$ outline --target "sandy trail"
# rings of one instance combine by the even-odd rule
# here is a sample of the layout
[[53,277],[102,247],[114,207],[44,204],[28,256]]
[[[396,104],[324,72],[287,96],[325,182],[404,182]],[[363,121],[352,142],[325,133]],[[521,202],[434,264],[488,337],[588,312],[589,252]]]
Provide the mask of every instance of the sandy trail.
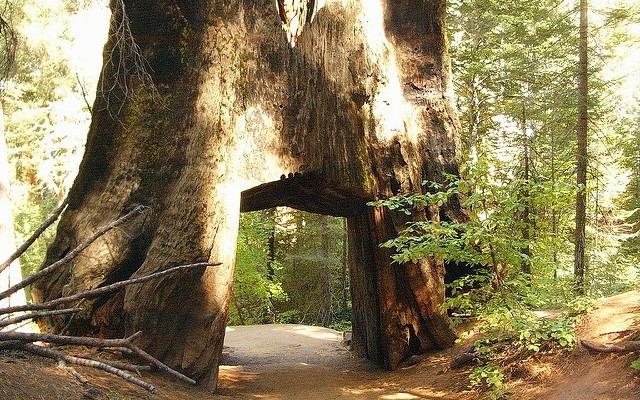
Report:
[[448,358],[435,356],[432,363],[422,366],[421,370],[410,367],[392,372],[379,370],[365,360],[355,357],[342,342],[342,333],[327,328],[299,325],[229,326],[226,335],[220,378],[220,394],[226,394],[235,398],[272,399],[457,399],[465,398],[462,393],[447,393],[451,387],[432,387],[425,378],[416,383],[412,377],[418,372],[422,375],[431,372],[435,378],[438,369],[443,368]]
[[[379,370],[363,359],[354,356],[343,343],[340,332],[324,328],[299,325],[264,325],[255,326],[229,327],[226,335],[223,362],[220,369],[219,392],[214,394],[201,387],[194,387],[171,379],[162,374],[145,374],[143,378],[156,386],[160,392],[152,396],[141,388],[125,382],[120,378],[91,368],[77,367],[101,393],[100,399],[153,400],[212,400],[241,399],[284,400],[380,399],[475,400],[491,398],[487,393],[480,394],[467,390],[471,366],[444,372],[450,360],[469,346],[471,337],[459,346],[415,358],[412,364],[391,372]],[[578,345],[572,352],[551,354],[522,360],[522,374],[510,377],[508,386],[515,400],[640,400],[640,375],[628,366],[640,354],[593,354]],[[86,388],[69,374],[58,369],[55,362],[40,357],[9,353],[0,356],[0,399],[40,400],[45,399],[79,399]],[[632,291],[605,299],[599,307],[591,312],[578,329],[578,338],[602,342],[621,340],[637,330],[636,322],[640,317],[640,292]]]

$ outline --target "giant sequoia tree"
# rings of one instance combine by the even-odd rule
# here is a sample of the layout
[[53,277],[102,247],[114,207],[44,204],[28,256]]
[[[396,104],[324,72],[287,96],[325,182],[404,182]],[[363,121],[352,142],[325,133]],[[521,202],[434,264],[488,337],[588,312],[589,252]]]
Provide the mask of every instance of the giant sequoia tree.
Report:
[[357,352],[390,369],[412,354],[453,344],[454,335],[440,307],[444,294],[444,265],[428,259],[410,265],[392,265],[388,250],[377,245],[393,236],[406,221],[429,218],[459,220],[466,215],[455,201],[441,207],[417,210],[411,215],[396,215],[385,209],[366,206],[365,202],[399,193],[421,191],[423,179],[440,180],[443,172],[457,174],[456,149],[459,130],[449,99],[449,65],[443,23],[445,0],[389,0],[311,1],[299,16],[287,1],[196,0],[112,0],[112,24],[85,154],[55,239],[47,253],[47,263],[57,260],[97,228],[140,204],[150,207],[146,215],[100,238],[67,268],[34,286],[34,295],[39,301],[194,261],[219,260],[224,265],[129,287],[116,295],[96,299],[70,321],[50,320],[47,327],[55,331],[67,328],[75,333],[116,336],[142,329],[144,335],[142,346],[159,359],[215,387],[227,316],[240,212],[285,205],[313,212],[348,217],[349,260],[352,285],[354,345]]

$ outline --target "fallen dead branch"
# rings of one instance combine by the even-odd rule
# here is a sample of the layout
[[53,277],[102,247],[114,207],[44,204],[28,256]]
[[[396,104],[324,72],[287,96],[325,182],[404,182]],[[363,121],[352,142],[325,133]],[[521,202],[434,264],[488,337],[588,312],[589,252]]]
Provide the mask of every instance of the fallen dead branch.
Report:
[[[59,359],[58,362],[58,368],[63,370],[75,377],[78,381],[84,385],[88,384],[89,382],[83,375],[77,372],[74,368],[67,365],[66,361],[62,360],[64,359]],[[38,347],[40,346],[35,346]]]
[[616,343],[600,343],[584,340],[582,340],[581,343],[585,348],[598,352],[603,353],[620,353],[631,352],[640,350],[640,341],[628,341]]
[[52,334],[40,333],[18,332],[0,332],[0,341],[11,340],[9,341],[34,342],[38,341],[63,345],[72,345],[96,347],[130,347],[133,340],[142,335],[140,331],[126,338],[122,339],[102,339],[90,337],[64,336]]
[[24,244],[17,249],[7,260],[0,265],[0,273],[4,270],[23,254],[40,236],[43,232],[57,220],[62,213],[66,207],[68,203],[68,199],[65,199],[63,202],[42,225],[36,229],[32,235],[26,240]]
[[[42,342],[63,345],[76,345],[103,348],[123,348],[160,371],[190,384],[196,384],[194,380],[169,367],[144,351],[132,342],[143,333],[139,332],[125,339],[103,339],[88,337],[64,336],[51,334],[16,332],[0,332],[0,348],[9,348],[22,349],[43,356],[71,363],[98,368],[121,377],[126,380],[154,393],[156,389],[145,382],[128,374],[119,368],[100,361],[90,360],[71,356],[32,344],[34,342]],[[213,266],[221,265],[221,263],[214,263],[205,262],[179,266],[145,276],[120,282],[100,288],[86,291],[75,295],[53,300],[45,303],[11,307],[0,309],[0,315],[36,309],[48,309],[64,303],[94,296],[118,289],[128,285],[140,283],[165,275],[189,268]],[[40,316],[76,312],[80,309],[67,309],[44,312],[38,312],[6,319],[2,322],[7,324],[18,319],[23,320]],[[136,368],[135,371],[139,373],[143,368]]]
[[80,308],[71,308],[67,309],[48,311],[40,312],[25,314],[9,318],[5,318],[2,316],[3,312],[0,312],[0,329],[4,327],[12,325],[22,321],[38,318],[57,315],[71,314],[83,310]]
[[118,369],[134,372],[138,373],[140,375],[141,371],[150,371],[151,367],[148,365],[138,365],[122,362],[111,360],[104,359],[95,355],[91,354],[80,354],[75,357],[96,361],[107,364]]
[[59,305],[87,298],[95,297],[99,295],[113,291],[129,285],[141,283],[166,275],[171,274],[183,269],[194,268],[198,268],[212,266],[218,266],[222,264],[218,262],[211,263],[207,262],[197,263],[177,266],[141,277],[118,282],[107,286],[92,289],[68,296],[41,303],[30,304],[0,308],[0,315],[24,311],[29,311],[51,309]]
[[24,288],[39,279],[54,271],[58,268],[72,260],[81,252],[97,239],[112,229],[130,220],[134,217],[143,213],[143,212],[149,208],[145,206],[137,206],[127,214],[112,222],[102,227],[91,236],[83,242],[61,259],[47,267],[42,269],[9,288],[3,292],[0,293],[0,300],[8,297],[12,294]]
[[[97,368],[120,377],[153,393],[157,393],[157,389],[153,386],[119,369],[113,367],[104,363],[72,356],[66,355],[61,352],[41,346],[30,343],[22,344],[23,349],[34,354],[54,359],[58,361],[64,361],[65,363]],[[87,380],[82,377],[81,380]],[[77,377],[77,375],[72,373],[73,375]]]
[[[199,262],[191,264],[175,266],[155,273],[114,283],[106,286],[87,290],[83,292],[41,303],[0,308],[0,349],[22,350],[41,356],[57,360],[61,367],[82,381],[87,381],[84,377],[66,364],[75,364],[100,369],[118,376],[153,393],[157,392],[156,388],[124,371],[129,370],[139,374],[144,370],[156,369],[190,384],[196,384],[194,380],[174,370],[136,346],[134,342],[143,332],[138,332],[124,339],[105,339],[89,337],[66,336],[53,334],[20,332],[8,330],[18,322],[55,315],[74,314],[82,308],[54,309],[61,305],[115,291],[129,285],[138,284],[166,275],[192,268],[201,268],[222,265],[218,262]],[[97,230],[94,234],[68,253],[65,257],[41,270],[0,293],[0,299],[3,299],[43,277],[72,260],[92,243],[107,232],[143,213],[148,207],[138,206],[125,215]],[[124,353],[132,355],[149,365],[135,365],[86,357],[76,357],[33,342],[61,345],[73,345],[107,349],[119,349]],[[67,204],[63,203],[53,216],[49,218],[30,239],[4,263],[0,265],[0,271],[23,253],[47,227],[55,221]],[[13,313],[36,311],[19,315]]]

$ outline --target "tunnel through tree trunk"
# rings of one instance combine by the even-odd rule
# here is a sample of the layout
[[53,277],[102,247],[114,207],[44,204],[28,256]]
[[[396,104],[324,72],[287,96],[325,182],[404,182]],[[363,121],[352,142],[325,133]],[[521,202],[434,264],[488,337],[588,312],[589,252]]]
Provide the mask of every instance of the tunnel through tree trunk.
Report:
[[[414,352],[451,345],[454,335],[439,306],[443,298],[443,265],[432,260],[404,266],[391,265],[388,251],[378,245],[396,234],[403,222],[428,218],[464,219],[466,214],[455,199],[439,209],[419,210],[407,218],[365,205],[367,201],[397,194],[423,191],[422,180],[440,180],[443,172],[457,174],[456,149],[460,130],[451,106],[448,58],[443,25],[445,0],[328,0],[321,3],[291,49],[273,0],[252,1],[112,0],[114,14],[84,159],[70,194],[69,207],[61,219],[55,240],[48,250],[46,264],[54,262],[98,228],[140,203],[151,207],[150,213],[101,238],[59,273],[34,285],[33,296],[40,301],[193,261],[223,261],[222,267],[190,272],[131,287],[84,304],[86,311],[72,320],[48,319],[48,329],[59,332],[67,325],[71,333],[116,336],[143,330],[142,346],[154,356],[215,388],[229,305],[240,209],[266,209],[280,202],[305,210],[347,217],[355,348],[379,364],[391,369]],[[153,94],[133,74],[131,38],[147,60],[156,90]],[[132,37],[122,37],[124,22],[129,23]]]

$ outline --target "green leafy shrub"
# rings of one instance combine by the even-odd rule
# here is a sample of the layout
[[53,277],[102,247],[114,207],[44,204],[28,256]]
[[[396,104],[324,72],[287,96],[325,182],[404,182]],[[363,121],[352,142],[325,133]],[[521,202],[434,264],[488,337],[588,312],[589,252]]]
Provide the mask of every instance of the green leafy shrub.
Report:
[[477,389],[488,389],[491,399],[500,399],[505,397],[508,393],[505,387],[504,382],[505,377],[499,366],[491,363],[475,368],[470,375],[470,388]]
[[[553,247],[552,238],[533,235],[533,221],[523,219],[523,212],[537,202],[555,201],[550,192],[558,188],[525,181],[513,180],[510,185],[500,185],[488,179],[488,171],[481,168],[470,172],[467,179],[446,175],[444,183],[424,182],[426,194],[401,195],[371,204],[386,207],[393,211],[408,214],[433,206],[442,206],[455,196],[472,212],[469,221],[458,222],[435,220],[410,222],[398,236],[382,245],[396,251],[393,257],[399,268],[405,263],[429,257],[445,263],[460,263],[477,266],[472,273],[448,284],[450,296],[446,299],[444,307],[459,314],[475,316],[479,324],[473,328],[483,333],[483,337],[474,343],[474,350],[478,355],[479,364],[470,375],[471,387],[485,389],[494,398],[503,398],[508,394],[504,384],[507,377],[505,369],[511,361],[526,359],[539,352],[569,350],[576,344],[575,328],[576,316],[589,308],[588,298],[573,298],[573,280],[556,275],[557,266],[551,265],[541,249]],[[534,310],[552,305],[564,307],[553,317],[539,317]],[[460,323],[461,319],[453,317],[454,323]]]
[[632,362],[630,366],[635,369],[639,371],[640,371],[640,358],[637,359],[633,361]]

